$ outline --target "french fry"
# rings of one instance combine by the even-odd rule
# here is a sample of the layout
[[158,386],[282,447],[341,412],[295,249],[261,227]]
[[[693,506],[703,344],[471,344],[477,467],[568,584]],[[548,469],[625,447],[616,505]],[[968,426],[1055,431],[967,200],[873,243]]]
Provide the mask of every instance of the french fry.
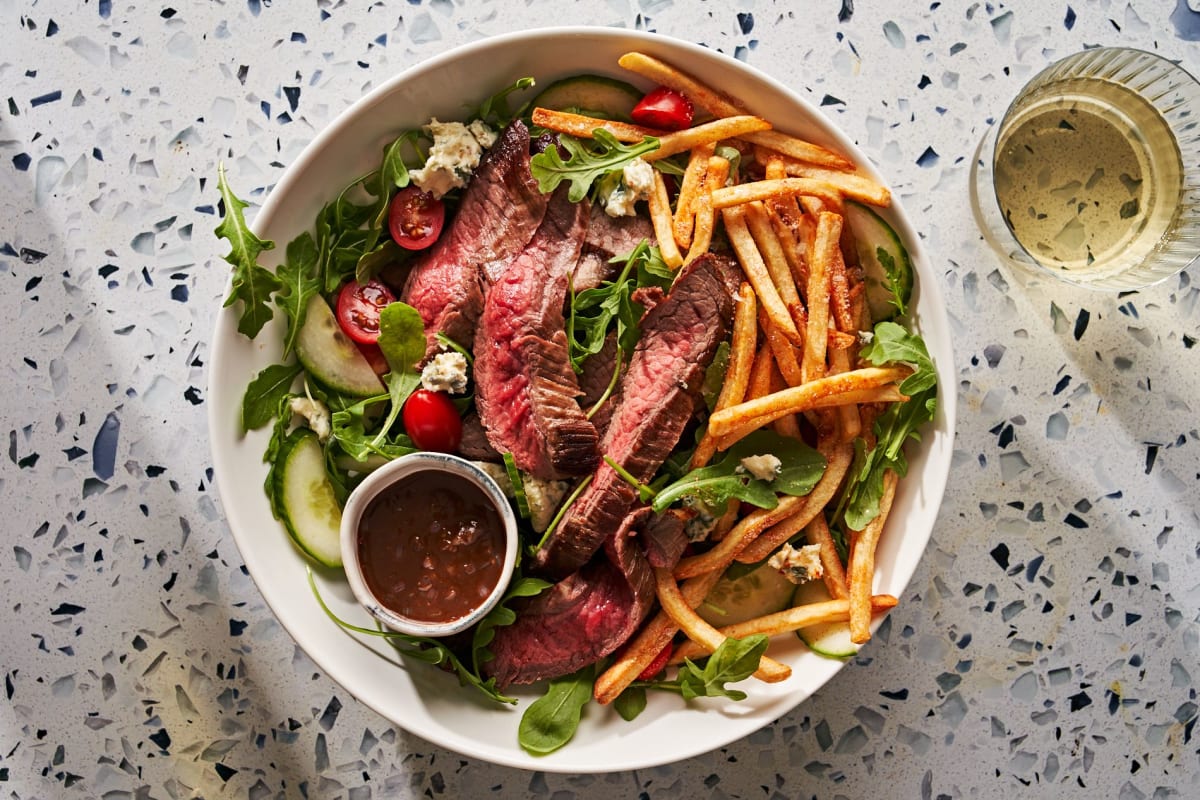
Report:
[[823,570],[823,580],[831,597],[835,599],[845,599],[848,595],[846,574],[834,540],[828,526],[824,513],[820,513],[815,516],[805,529],[806,537],[809,544],[817,545],[820,549],[820,558]]
[[764,147],[803,163],[818,165],[837,170],[850,170],[854,168],[853,163],[843,156],[820,145],[777,131],[771,130],[746,135],[741,138],[756,145]]
[[763,343],[757,353],[751,371],[745,399],[755,399],[771,395],[771,377],[773,366],[773,356],[769,343]]
[[712,192],[714,209],[722,209],[747,203],[785,196],[803,195],[836,198],[840,196],[838,187],[828,181],[797,177],[789,177],[784,179],[755,181],[717,189]]
[[766,207],[762,201],[747,203],[746,212],[746,222],[767,267],[769,273],[781,299],[789,310],[799,306],[801,302],[782,244],[771,223]]
[[[761,426],[789,413],[798,413],[820,407],[831,407],[846,402],[841,396],[852,391],[876,388],[901,381],[912,372],[907,366],[889,367],[866,367],[827,377],[789,388],[765,397],[745,402],[714,413],[709,419],[709,428],[715,436],[722,436],[752,419]],[[851,402],[863,402],[856,397]],[[817,404],[823,400],[828,402],[824,405]]]
[[[857,334],[857,321],[853,312],[849,277],[842,248],[838,248],[831,263],[830,282],[830,305],[837,330],[846,333]],[[849,228],[843,224],[843,234]]]
[[802,503],[795,504],[787,515],[780,518],[767,530],[763,531],[737,553],[734,560],[744,563],[754,563],[766,559],[777,549],[821,514],[826,506],[835,495],[853,460],[853,445],[832,442],[830,437],[818,440],[818,449],[828,459],[825,472],[809,494],[801,499]]
[[835,252],[840,252],[840,239],[843,219],[835,214],[822,212],[818,217],[812,244],[808,252],[809,277],[806,295],[808,310],[808,319],[802,363],[803,382],[819,379],[826,374],[826,350],[828,338],[831,264]]
[[791,160],[784,163],[787,174],[795,177],[811,179],[828,183],[836,187],[840,195],[871,205],[884,207],[890,205],[891,194],[888,189],[872,179],[860,173],[835,170]]
[[[861,421],[856,404],[848,404],[837,407],[841,440],[849,443],[859,436],[861,429]],[[829,374],[840,374],[850,370],[850,356],[849,349],[844,347],[829,347],[828,352]]]
[[[610,703],[625,690],[671,641],[680,628],[669,615],[661,610],[634,636],[613,662],[597,679],[593,688],[593,696],[601,704]],[[700,604],[720,578],[720,573],[708,573],[685,582],[678,588],[686,603],[693,609]]]
[[689,578],[715,570],[723,570],[733,562],[743,548],[753,541],[760,533],[785,518],[801,507],[806,498],[785,495],[774,509],[756,509],[742,518],[716,546],[700,554],[683,557],[674,569],[675,576],[680,579]]
[[680,184],[673,221],[673,232],[676,243],[681,250],[689,249],[692,242],[696,210],[696,200],[703,193],[709,158],[713,156],[716,143],[707,143],[693,149]]
[[[792,413],[804,413],[824,409],[835,409],[846,405],[859,407],[860,416],[864,416],[864,408],[875,408],[879,404],[902,402],[908,399],[893,383],[873,388],[855,389],[832,394],[815,399],[798,412],[786,411],[768,418],[750,417],[727,432],[715,437],[717,451],[724,451],[750,433],[782,417]],[[864,434],[869,426],[866,422],[861,422]]]
[[894,499],[898,478],[894,470],[887,470],[884,475],[884,491],[879,503],[879,514],[856,535],[852,535],[848,572],[851,640],[859,645],[870,640],[870,596],[874,575],[875,555],[879,540]]
[[[721,390],[714,405],[714,410],[741,403],[746,394],[757,345],[757,301],[752,287],[747,282],[740,285],[736,298],[729,359]],[[689,469],[697,469],[707,464],[716,451],[715,440],[706,430],[693,454]]]
[[678,131],[658,135],[659,148],[642,156],[645,161],[654,161],[701,146],[740,136],[746,133],[769,130],[771,124],[761,118],[749,115],[740,115],[721,118]]
[[[699,616],[684,598],[670,570],[659,567],[654,570],[658,599],[663,609],[688,637],[699,644],[709,653],[714,652],[727,638]],[[754,673],[755,677],[766,682],[777,682],[785,680],[791,675],[791,668],[764,655],[760,660],[758,668]]]
[[694,201],[694,212],[695,224],[691,242],[685,264],[708,251],[711,243],[715,219],[715,212],[712,206],[711,188],[725,185],[729,175],[730,165],[729,160],[719,156],[713,156],[708,159],[707,171],[703,179],[703,191]]
[[775,364],[789,386],[797,385],[803,382],[800,364],[797,359],[795,350],[792,345],[767,315],[764,309],[759,309],[759,326],[764,332],[765,338],[773,356]]
[[[796,439],[801,439],[802,435],[796,415],[788,415],[775,420],[772,424],[773,430],[781,436]],[[771,392],[781,391],[788,386],[777,364],[773,362],[771,371],[770,386]]]
[[531,119],[534,125],[553,131],[581,138],[592,138],[595,128],[601,128],[612,134],[619,141],[625,143],[641,143],[644,138],[662,136],[663,132],[629,123],[586,116],[569,112],[554,110],[538,107],[532,112]]
[[[731,638],[742,638],[756,634],[771,636],[797,631],[818,624],[847,621],[849,617],[849,601],[843,597],[826,601],[802,605],[718,629],[718,633]],[[694,642],[685,642],[674,650],[668,664],[680,664],[686,659],[701,657],[708,652],[704,647]],[[888,611],[898,605],[898,599],[890,595],[875,595],[870,598],[870,608],[873,613]]]
[[776,288],[746,223],[744,208],[734,206],[722,209],[722,216],[730,242],[747,277],[757,293],[760,302],[773,322],[784,336],[795,345],[802,346],[802,338]]
[[654,170],[654,187],[648,202],[650,215],[661,255],[665,263],[672,269],[677,269],[683,265],[683,259],[675,242],[672,229],[673,221],[668,194],[661,172]]

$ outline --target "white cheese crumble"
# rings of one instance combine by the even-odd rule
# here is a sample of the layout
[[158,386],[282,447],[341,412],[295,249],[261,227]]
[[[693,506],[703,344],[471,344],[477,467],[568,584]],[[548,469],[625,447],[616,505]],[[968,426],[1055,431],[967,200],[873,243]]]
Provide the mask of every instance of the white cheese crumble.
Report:
[[654,168],[647,162],[639,157],[634,159],[623,168],[621,180],[603,200],[606,213],[611,217],[632,216],[636,215],[636,202],[649,198],[655,187]]
[[320,442],[325,443],[331,434],[331,415],[329,409],[320,401],[305,397],[293,397],[289,403],[289,409],[295,414],[304,418],[308,422],[308,427],[316,434]]
[[687,509],[695,513],[685,521],[685,534],[690,541],[705,541],[715,528],[719,517],[713,513],[709,506],[699,499],[688,494],[682,500],[682,505]]
[[778,571],[789,581],[794,584],[799,584],[808,581],[822,578],[824,573],[820,558],[820,545],[811,544],[803,546],[797,549],[786,543],[768,559],[768,566]]
[[522,481],[530,513],[530,522],[535,532],[540,533],[544,532],[552,520],[559,505],[567,493],[571,485],[569,481],[547,481],[522,473]]
[[748,473],[757,479],[768,482],[772,481],[779,474],[782,465],[779,458],[771,454],[760,454],[742,458],[736,472]]
[[451,394],[461,394],[466,390],[468,379],[467,370],[468,366],[466,358],[460,353],[456,351],[438,353],[422,370],[420,379],[423,388],[430,391],[442,391]]
[[426,163],[422,168],[410,172],[411,181],[421,189],[439,198],[452,189],[463,187],[471,174],[478,165],[484,149],[494,143],[497,135],[481,122],[475,121],[469,126],[459,122],[441,122],[434,118],[425,128],[434,139]]

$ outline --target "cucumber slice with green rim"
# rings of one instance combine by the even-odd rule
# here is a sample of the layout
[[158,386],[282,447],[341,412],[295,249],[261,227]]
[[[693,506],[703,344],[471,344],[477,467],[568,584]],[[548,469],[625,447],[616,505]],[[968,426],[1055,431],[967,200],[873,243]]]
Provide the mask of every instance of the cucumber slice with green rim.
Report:
[[[816,654],[839,659],[849,658],[857,654],[860,646],[851,640],[848,621],[818,624],[797,630],[797,636]],[[792,606],[799,606],[831,600],[823,580],[812,580],[796,586],[792,602]]]
[[763,565],[733,580],[723,575],[696,610],[698,615],[715,627],[730,625],[784,610],[790,606],[795,586],[777,570],[767,565]]
[[306,428],[297,428],[282,443],[276,464],[274,487],[277,507],[282,510],[282,521],[294,543],[307,555],[319,564],[330,567],[341,567],[340,528],[342,513],[326,471],[324,451],[315,433]]
[[308,303],[304,323],[298,334],[295,346],[298,359],[310,375],[324,385],[338,392],[358,397],[366,397],[382,394],[385,388],[367,360],[341,329],[328,303],[318,295],[314,295]]
[[[874,322],[889,320],[904,312],[910,300],[913,286],[913,267],[908,253],[896,231],[876,212],[867,205],[848,199],[845,204],[845,218],[853,233],[859,262],[864,272],[866,300]],[[898,297],[902,308],[898,308],[895,301]]]
[[600,116],[612,119],[628,120],[635,105],[641,100],[643,93],[624,81],[599,75],[585,74],[562,79],[553,83],[534,98],[531,107],[542,107],[553,110],[563,110],[572,109],[595,116]]

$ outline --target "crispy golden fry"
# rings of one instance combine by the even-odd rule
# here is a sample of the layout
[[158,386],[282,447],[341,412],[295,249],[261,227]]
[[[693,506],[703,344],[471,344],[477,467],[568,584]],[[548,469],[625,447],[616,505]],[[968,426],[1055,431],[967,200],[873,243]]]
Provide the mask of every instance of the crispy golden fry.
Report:
[[800,162],[818,165],[837,170],[852,170],[855,166],[849,159],[823,146],[773,130],[742,136],[745,140]]
[[[881,404],[906,401],[908,397],[899,391],[896,385],[886,385],[878,387],[865,389],[854,389],[821,397],[812,401],[811,405],[798,413],[805,413],[827,409],[835,409],[845,405],[860,406],[859,414],[863,417],[864,404]],[[751,417],[728,432],[715,437],[717,451],[724,451],[750,433],[792,412],[787,410],[779,416],[773,415],[769,418]],[[823,423],[819,417],[813,424],[822,430],[829,425],[828,419]],[[869,423],[862,422],[864,432]]]
[[701,146],[740,136],[747,133],[770,130],[770,123],[761,118],[749,115],[742,115],[722,118],[674,132],[657,135],[660,145],[658,149],[644,155],[643,159],[647,161],[657,160]]
[[693,203],[695,224],[691,244],[684,264],[709,251],[715,222],[715,214],[711,199],[711,188],[725,185],[729,176],[730,164],[729,160],[719,156],[712,156],[708,161],[707,170],[703,180],[703,190]]
[[745,208],[734,206],[721,210],[727,235],[746,276],[757,293],[760,302],[773,322],[787,339],[797,346],[802,345],[802,339],[787,308],[776,289],[770,274],[748,228],[745,218]]
[[894,499],[898,478],[894,471],[887,470],[884,475],[884,489],[879,506],[879,514],[860,532],[852,535],[848,572],[851,640],[859,645],[870,640],[870,594],[874,576],[875,552]]
[[[818,624],[847,621],[849,617],[849,602],[844,597],[795,607],[718,629],[718,633],[733,638],[742,638],[756,634],[772,636],[795,631]],[[695,642],[685,642],[673,651],[669,664],[680,664],[686,658],[694,659],[705,655],[709,652]],[[898,599],[890,595],[876,595],[870,598],[872,612],[879,613],[890,610],[898,604]]]
[[822,212],[818,217],[812,244],[808,251],[809,277],[806,295],[808,307],[808,319],[802,364],[803,383],[823,377],[826,373],[826,351],[830,312],[830,283],[835,252],[840,254],[840,239],[843,219],[835,214]]
[[650,215],[661,255],[665,263],[673,269],[678,269],[683,263],[683,259],[674,241],[672,229],[672,216],[668,194],[661,172],[654,170],[654,177],[655,185],[648,202]]
[[853,445],[833,442],[831,437],[818,439],[818,449],[827,458],[827,465],[824,473],[813,490],[791,509],[789,514],[778,519],[769,529],[762,532],[737,553],[735,559],[743,563],[754,563],[766,559],[777,549],[821,514],[826,506],[835,495],[853,459]]
[[882,207],[890,205],[891,194],[889,190],[874,180],[858,172],[841,171],[790,160],[784,163],[788,175],[826,182],[836,187],[841,195],[868,204]]
[[[721,390],[714,405],[714,410],[741,403],[746,395],[757,344],[757,303],[753,288],[747,283],[742,283],[736,297],[729,360]],[[715,439],[706,431],[695,448],[689,469],[697,469],[707,464],[716,451]]]
[[840,195],[838,187],[827,181],[796,177],[782,178],[784,179],[755,181],[713,190],[713,204],[715,209],[722,209],[751,202],[796,195],[810,195],[837,199]]
[[835,599],[845,599],[848,595],[846,574],[824,514],[820,513],[815,516],[805,529],[806,537],[809,544],[816,544],[820,549],[820,558],[823,569],[823,580],[831,597]]
[[[655,577],[658,599],[663,609],[688,637],[699,644],[709,653],[714,652],[727,638],[700,617],[696,613],[683,596],[670,570],[660,567],[655,569]],[[766,682],[777,682],[785,680],[791,675],[791,668],[764,655],[760,660],[758,669],[754,673],[755,677]]]
[[[857,406],[853,403],[837,407],[841,441],[850,442],[859,436],[861,429],[861,421]],[[841,374],[850,370],[850,352],[848,347],[833,346],[828,349],[828,374]]]
[[[890,367],[867,367],[819,379],[755,400],[750,400],[715,413],[710,417],[709,426],[715,436],[721,436],[752,420],[761,426],[789,413],[798,413],[820,407],[830,407],[845,403],[839,395],[862,389],[873,389],[891,383],[899,383],[912,372],[907,366]],[[823,406],[818,402],[829,401]],[[852,402],[863,402],[855,398]]]
[[746,222],[765,263],[780,297],[788,309],[799,306],[801,302],[782,244],[775,232],[764,204],[760,200],[746,205]]
[[609,132],[619,141],[626,143],[637,143],[648,137],[654,137],[664,135],[659,131],[628,123],[537,107],[532,113],[533,124],[549,130],[567,134],[579,138],[592,138],[595,128],[601,128]]
[[673,221],[673,229],[675,241],[681,250],[686,250],[691,247],[695,220],[697,198],[704,193],[704,180],[707,174],[709,158],[714,155],[715,143],[711,142],[693,149],[679,187]]
[[[851,298],[850,280],[845,261],[843,248],[839,248],[831,262],[830,285],[830,306],[837,329],[842,332],[852,334],[857,334],[857,321],[853,313]],[[848,227],[843,225],[843,239]]]
[[787,382],[786,386],[794,386],[803,382],[800,364],[797,359],[795,349],[766,313],[764,309],[759,308],[759,325],[771,350],[776,365],[780,373]]
[[[772,425],[773,430],[781,436],[797,439],[801,439],[802,435],[796,415],[788,415],[775,420]],[[781,391],[788,386],[777,364],[773,362],[771,371],[770,386],[771,392]]]
[[757,353],[751,370],[749,383],[745,397],[746,400],[764,397],[771,393],[771,371],[773,367],[773,355],[768,344],[764,342]]
[[[610,703],[625,690],[671,641],[680,628],[669,615],[661,611],[646,623],[620,652],[611,666],[598,677],[594,685],[593,693],[596,700],[602,704]],[[681,584],[679,590],[685,602],[692,608],[698,606],[720,578],[719,571],[696,577]]]

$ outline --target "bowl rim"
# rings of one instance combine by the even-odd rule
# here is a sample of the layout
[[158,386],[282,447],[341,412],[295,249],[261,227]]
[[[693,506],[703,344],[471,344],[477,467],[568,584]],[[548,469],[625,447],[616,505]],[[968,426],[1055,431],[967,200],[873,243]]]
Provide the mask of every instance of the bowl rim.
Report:
[[[308,143],[268,193],[251,226],[258,234],[268,227],[301,176],[321,156],[327,146],[351,125],[357,114],[384,99],[406,81],[429,74],[458,59],[555,38],[580,38],[601,45],[668,49],[685,63],[689,58],[730,69],[736,79],[738,73],[787,98],[801,115],[812,120],[820,135],[855,158],[861,170],[886,184],[866,154],[807,98],[757,68],[708,47],[658,33],[594,26],[550,26],[503,34],[468,43],[412,65],[385,80],[340,112]],[[347,680],[349,670],[334,659],[303,644],[308,635],[284,622],[293,617],[279,591],[260,582],[259,574],[269,574],[269,565],[248,554],[241,545],[238,520],[243,510],[229,508],[224,500],[237,477],[219,467],[226,461],[214,437],[212,444],[217,486],[229,526],[247,568],[272,612],[309,656],[336,683],[385,719],[439,746],[497,764],[528,770],[567,773],[602,773],[660,766],[709,752],[747,735],[789,712],[841,670],[841,665],[809,691],[788,699],[772,717],[758,716],[752,728],[733,724],[735,719],[712,711],[715,736],[674,750],[665,759],[656,748],[646,748],[624,762],[599,764],[571,756],[571,744],[545,757],[532,757],[513,744],[500,751],[480,749],[478,741],[448,727],[434,730],[409,727],[409,720],[388,713],[356,692]],[[927,295],[928,304],[922,304],[921,317],[946,336],[936,343],[944,358],[937,359],[940,388],[937,415],[922,448],[929,455],[920,503],[929,515],[928,529],[915,544],[923,553],[933,529],[949,475],[956,413],[951,330],[938,285],[920,241],[898,197],[888,210],[888,219],[901,235],[920,274],[913,303]],[[210,371],[210,397],[217,374],[212,368],[222,350],[233,346],[236,334],[230,320],[231,308],[217,314]],[[209,431],[220,431],[229,426],[216,403],[209,404]],[[906,590],[921,559],[917,555],[909,568],[894,572],[899,590]]]

